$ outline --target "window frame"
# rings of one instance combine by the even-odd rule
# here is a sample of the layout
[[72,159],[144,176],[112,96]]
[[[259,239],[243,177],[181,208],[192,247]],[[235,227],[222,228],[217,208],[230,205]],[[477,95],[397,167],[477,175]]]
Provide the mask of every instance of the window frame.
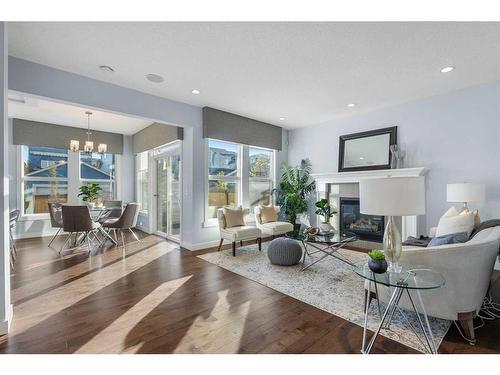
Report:
[[[120,191],[117,184],[119,173],[119,167],[118,167],[120,163],[119,159],[119,155],[110,153],[109,154],[113,155],[113,179],[95,179],[83,178],[81,174],[81,170],[82,162],[81,158],[82,154],[87,154],[83,151],[78,151],[78,172],[79,186],[88,183],[92,183],[105,184],[110,183],[112,187],[112,200],[118,199],[120,195]],[[82,201],[79,197],[78,200],[81,204]],[[98,153],[96,152],[92,152],[91,154]]]
[[17,169],[20,177],[18,181],[19,181],[17,188],[17,206],[20,210],[20,219],[27,220],[43,220],[49,218],[49,213],[25,213],[24,206],[24,197],[25,181],[42,181],[53,180],[59,182],[66,182],[68,199],[70,190],[69,187],[69,163],[70,165],[69,149],[67,154],[68,176],[66,177],[26,177],[24,174],[24,165],[23,163],[25,154],[24,153],[24,146],[31,147],[36,147],[29,145],[17,145]]
[[[210,138],[206,138],[204,144],[204,159],[205,163],[204,176],[204,218],[203,227],[214,227],[218,226],[218,219],[209,217],[209,180],[221,180],[231,182],[237,182],[237,189],[238,199],[237,206],[241,206],[245,209],[250,208],[249,189],[249,185],[250,181],[271,181],[271,189],[275,188],[276,178],[276,168],[277,154],[275,150],[265,148],[256,146],[240,144],[232,142]],[[209,162],[208,158],[209,152],[209,145],[210,141],[222,142],[238,146],[237,176],[225,176],[209,175]],[[271,159],[270,174],[269,178],[257,177],[249,177],[249,165],[250,159],[249,154],[250,148],[255,149],[260,149],[271,152]],[[246,223],[255,223],[254,212],[248,212],[245,218]]]
[[[145,215],[149,214],[151,204],[151,200],[154,194],[151,194],[152,189],[151,166],[152,153],[151,150],[147,150],[140,153],[136,154],[135,159],[135,167],[136,193],[136,200],[140,205],[140,209],[139,213]],[[143,171],[147,171],[147,188],[146,190],[148,198],[146,207],[143,206],[143,202],[139,198],[141,195],[142,190],[139,178],[139,173]],[[141,163],[140,159],[142,154],[145,154],[146,158],[146,163],[147,169],[140,169],[140,165]]]

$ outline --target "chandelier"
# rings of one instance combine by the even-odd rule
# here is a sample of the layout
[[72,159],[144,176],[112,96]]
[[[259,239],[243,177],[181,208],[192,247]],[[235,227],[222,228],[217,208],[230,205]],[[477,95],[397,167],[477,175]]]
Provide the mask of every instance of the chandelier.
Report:
[[[84,152],[87,153],[92,153],[94,150],[94,143],[95,142],[91,141],[91,136],[92,132],[90,130],[90,117],[93,113],[89,111],[84,112],[87,116],[87,140],[85,141],[84,148]],[[75,152],[79,150],[79,143],[81,143],[77,140],[71,140],[70,143],[70,150]],[[107,151],[107,144],[103,143],[102,143],[98,145],[98,152],[101,153],[106,153]]]

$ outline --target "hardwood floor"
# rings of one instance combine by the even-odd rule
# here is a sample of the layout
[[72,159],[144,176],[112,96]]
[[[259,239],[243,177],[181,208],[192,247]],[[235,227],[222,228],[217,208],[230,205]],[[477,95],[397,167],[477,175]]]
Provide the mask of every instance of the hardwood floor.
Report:
[[[64,253],[62,257],[47,246],[50,238],[21,240],[17,242],[19,255],[11,281],[14,318],[10,335],[0,337],[0,352],[5,353],[360,353],[362,328],[335,316],[197,258],[200,253],[192,253],[154,236],[143,235],[140,243],[130,241],[125,248],[112,248],[94,251],[90,258],[84,250]],[[478,343],[473,347],[464,342],[453,326],[440,348],[441,353],[500,353],[500,321],[494,321],[477,331]],[[412,349],[382,337],[374,344],[373,353],[414,353]]]

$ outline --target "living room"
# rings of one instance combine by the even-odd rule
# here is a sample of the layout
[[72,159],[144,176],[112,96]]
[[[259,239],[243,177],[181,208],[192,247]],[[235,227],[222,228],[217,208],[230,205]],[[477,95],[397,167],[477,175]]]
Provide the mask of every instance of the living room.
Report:
[[[500,354],[500,196],[498,126],[500,95],[500,22],[453,22],[444,17],[440,22],[391,22],[348,19],[322,22],[318,19],[240,22],[229,16],[226,22],[174,20],[140,22],[108,19],[72,22],[70,13],[60,20],[12,17],[0,22],[2,59],[3,193],[0,336],[0,359],[15,354],[194,354],[291,354],[310,365],[308,354],[345,354],[349,363],[360,354],[448,354],[452,362],[469,353],[475,362],[478,354]],[[247,363],[245,356],[234,356],[236,362]]]

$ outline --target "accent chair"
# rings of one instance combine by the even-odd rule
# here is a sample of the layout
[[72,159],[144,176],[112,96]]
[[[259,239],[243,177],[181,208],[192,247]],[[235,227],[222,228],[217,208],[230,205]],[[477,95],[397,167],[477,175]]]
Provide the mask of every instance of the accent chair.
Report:
[[230,241],[232,244],[232,252],[234,257],[236,254],[236,242],[240,242],[240,246],[243,246],[243,241],[252,240],[256,240],[260,252],[261,250],[261,230],[257,227],[246,225],[244,221],[244,217],[245,211],[240,207],[236,209],[222,208],[217,210],[217,215],[221,240],[218,249],[220,251],[224,240]]
[[262,235],[274,237],[282,235],[288,232],[293,231],[294,228],[292,224],[288,222],[278,221],[278,214],[280,210],[280,206],[257,206],[254,208],[255,220],[257,227],[262,231]]

